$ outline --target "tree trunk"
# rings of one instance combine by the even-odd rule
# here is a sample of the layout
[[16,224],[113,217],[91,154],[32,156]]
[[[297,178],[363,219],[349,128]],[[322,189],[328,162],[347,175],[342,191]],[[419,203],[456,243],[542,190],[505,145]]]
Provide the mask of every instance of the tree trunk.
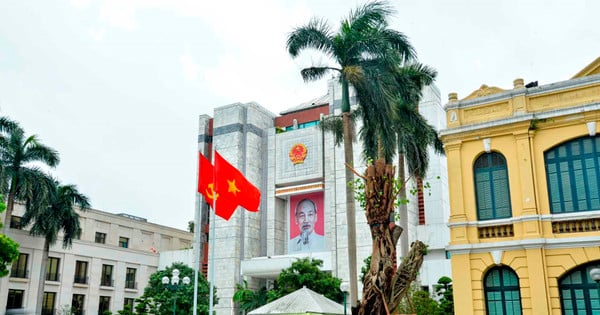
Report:
[[[355,212],[355,202],[353,186],[347,184],[352,181],[353,183],[354,175],[351,168],[347,167],[345,168],[346,190],[346,209],[347,229],[348,251],[349,276],[350,290],[350,304],[353,308],[357,307],[358,296],[357,275],[356,233]],[[344,154],[346,164],[352,166],[353,164],[353,150],[352,123],[349,112],[342,113],[344,144]],[[348,96],[348,92],[346,90],[346,100]],[[346,83],[346,89],[348,88]]]
[[42,312],[43,301],[45,284],[46,278],[46,269],[49,253],[49,248],[50,246],[48,241],[44,239],[44,249],[42,257],[42,260],[40,268],[40,274],[38,284],[38,293],[36,306],[36,310],[35,314],[41,314]]
[[397,226],[390,227],[390,215],[394,212],[395,198],[393,189],[394,183],[394,166],[385,164],[384,160],[377,160],[375,164],[368,167],[365,175],[366,181],[365,187],[366,209],[367,221],[370,227],[372,238],[372,250],[370,270],[365,277],[363,291],[363,296],[360,308],[359,314],[389,314],[394,313],[401,299],[406,293],[411,282],[415,279],[422,262],[425,245],[418,241],[414,243],[409,254],[404,259],[398,270],[395,262],[397,241],[401,233],[401,228]]

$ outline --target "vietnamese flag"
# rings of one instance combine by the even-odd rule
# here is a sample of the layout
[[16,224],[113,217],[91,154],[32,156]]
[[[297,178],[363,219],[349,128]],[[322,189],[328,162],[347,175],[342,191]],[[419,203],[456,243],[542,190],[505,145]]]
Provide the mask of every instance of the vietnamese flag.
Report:
[[207,203],[212,204],[213,203],[212,196],[217,193],[215,192],[214,179],[214,170],[213,166],[209,160],[203,155],[199,152],[199,173],[198,192],[203,195]]
[[219,153],[215,151],[215,157],[214,168],[207,159],[200,155],[200,172],[198,189],[201,194],[203,194],[207,202],[213,206],[213,197],[216,197],[215,213],[224,219],[229,220],[238,206],[242,206],[248,210],[255,212],[259,210],[260,198],[260,191],[251,183],[245,177],[241,172],[222,157]]

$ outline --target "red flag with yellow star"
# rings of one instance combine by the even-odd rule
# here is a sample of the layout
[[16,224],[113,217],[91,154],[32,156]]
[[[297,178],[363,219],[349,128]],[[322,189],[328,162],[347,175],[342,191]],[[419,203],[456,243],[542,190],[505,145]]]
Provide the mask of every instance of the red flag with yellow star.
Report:
[[214,170],[213,166],[209,160],[205,156],[200,153],[199,156],[199,167],[198,188],[198,192],[203,195],[207,203],[212,204],[213,203],[212,196],[216,194],[215,190],[214,179]]
[[[203,194],[208,203],[213,207],[213,197],[216,197],[215,214],[226,220],[229,220],[239,205],[247,210],[255,212],[259,210],[260,198],[260,192],[241,172],[222,157],[219,153],[215,151],[214,172],[210,172],[212,166],[208,160],[202,156],[200,158],[200,181],[198,186],[200,194]],[[209,172],[211,174],[205,174],[205,170]]]

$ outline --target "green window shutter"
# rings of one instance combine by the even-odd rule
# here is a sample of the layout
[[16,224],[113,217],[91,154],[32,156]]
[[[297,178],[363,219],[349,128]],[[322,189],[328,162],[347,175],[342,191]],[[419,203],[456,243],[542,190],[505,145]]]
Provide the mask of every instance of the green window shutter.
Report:
[[487,220],[512,217],[511,211],[508,175],[505,159],[501,154],[494,152],[481,155],[476,161],[474,165],[474,172],[478,220]]

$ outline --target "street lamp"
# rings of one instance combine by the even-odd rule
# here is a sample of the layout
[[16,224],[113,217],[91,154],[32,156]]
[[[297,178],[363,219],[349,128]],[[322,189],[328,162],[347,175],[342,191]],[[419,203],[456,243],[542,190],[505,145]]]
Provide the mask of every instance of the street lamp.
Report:
[[[164,285],[165,289],[174,292],[173,297],[173,315],[176,315],[176,305],[177,291],[178,291],[183,287],[179,285],[180,278],[179,277],[180,273],[178,269],[173,269],[172,272],[172,278],[171,276],[170,280],[168,276],[164,276],[162,279],[162,284]],[[182,281],[184,285],[188,285],[190,282],[190,278],[186,276],[182,279]]]
[[347,315],[347,295],[349,291],[350,287],[350,285],[348,282],[344,281],[345,282],[341,282],[340,286],[340,290],[343,292],[344,296],[344,301],[343,299],[344,305],[344,315]]

